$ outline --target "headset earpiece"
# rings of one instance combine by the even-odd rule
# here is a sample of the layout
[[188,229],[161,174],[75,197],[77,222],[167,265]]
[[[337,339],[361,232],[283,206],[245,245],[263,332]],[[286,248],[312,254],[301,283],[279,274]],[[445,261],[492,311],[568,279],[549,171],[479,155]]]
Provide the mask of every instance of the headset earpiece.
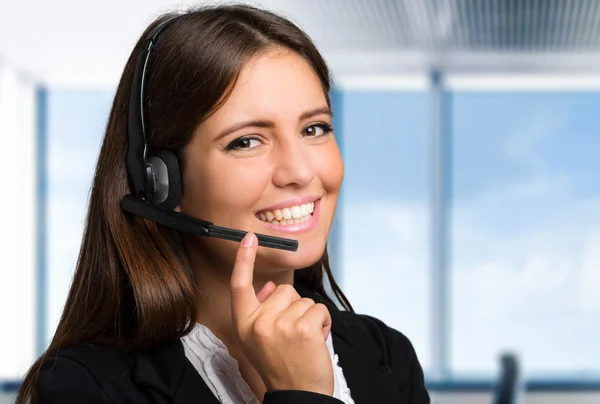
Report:
[[148,176],[149,185],[147,189],[154,191],[148,198],[153,203],[161,207],[169,209],[173,209],[180,203],[182,194],[182,186],[180,166],[177,157],[173,152],[164,149],[155,151],[147,158]]

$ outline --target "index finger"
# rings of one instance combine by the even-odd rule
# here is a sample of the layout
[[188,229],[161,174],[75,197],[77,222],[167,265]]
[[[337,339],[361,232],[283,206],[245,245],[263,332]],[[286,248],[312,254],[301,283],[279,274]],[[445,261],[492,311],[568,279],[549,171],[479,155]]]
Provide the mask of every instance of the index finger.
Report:
[[237,252],[236,259],[231,276],[230,284],[231,292],[231,305],[234,324],[246,321],[259,307],[260,303],[255,292],[253,284],[253,279],[254,265],[258,243],[256,236],[252,233],[248,232],[242,240]]

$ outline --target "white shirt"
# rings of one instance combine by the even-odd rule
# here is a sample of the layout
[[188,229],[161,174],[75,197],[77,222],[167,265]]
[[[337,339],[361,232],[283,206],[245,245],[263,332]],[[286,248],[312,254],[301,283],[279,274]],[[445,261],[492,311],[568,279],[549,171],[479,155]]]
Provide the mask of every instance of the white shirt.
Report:
[[[258,400],[239,372],[237,361],[229,355],[227,347],[204,325],[196,323],[194,329],[187,335],[182,338],[185,354],[194,367],[202,377],[210,389],[222,404],[259,404]],[[342,370],[338,363],[338,357],[333,348],[332,338],[330,333],[326,342],[332,361],[334,373],[334,391],[333,396],[347,404],[354,404]]]

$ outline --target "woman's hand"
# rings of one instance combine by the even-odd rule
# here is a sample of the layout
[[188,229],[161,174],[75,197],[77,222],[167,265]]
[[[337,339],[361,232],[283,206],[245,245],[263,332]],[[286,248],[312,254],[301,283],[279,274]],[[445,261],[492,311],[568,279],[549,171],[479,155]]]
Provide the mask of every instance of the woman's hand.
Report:
[[285,284],[276,286],[269,281],[257,295],[254,290],[253,283],[254,262],[258,243],[255,234],[248,233],[239,247],[230,283],[233,324],[244,353],[260,375],[268,391],[281,390],[303,390],[333,396],[334,382],[332,363],[326,343],[331,327],[331,317],[326,306],[320,303],[316,304],[312,299],[300,297],[293,286]]

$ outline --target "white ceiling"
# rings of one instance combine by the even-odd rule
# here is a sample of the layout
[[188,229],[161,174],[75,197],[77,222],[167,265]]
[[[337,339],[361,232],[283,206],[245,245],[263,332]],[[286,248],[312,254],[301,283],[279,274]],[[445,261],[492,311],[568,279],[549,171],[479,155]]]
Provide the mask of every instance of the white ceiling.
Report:
[[[600,0],[290,0],[259,0],[245,2],[263,6],[291,17],[311,35],[332,67],[335,77],[370,76],[390,74],[423,74],[434,68],[453,73],[551,73],[558,72],[597,74],[600,70]],[[184,2],[173,0],[101,0],[97,1],[67,0],[0,0],[0,60],[24,70],[36,79],[53,86],[113,87],[136,39],[148,23],[160,13],[211,1]]]

